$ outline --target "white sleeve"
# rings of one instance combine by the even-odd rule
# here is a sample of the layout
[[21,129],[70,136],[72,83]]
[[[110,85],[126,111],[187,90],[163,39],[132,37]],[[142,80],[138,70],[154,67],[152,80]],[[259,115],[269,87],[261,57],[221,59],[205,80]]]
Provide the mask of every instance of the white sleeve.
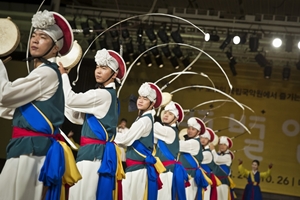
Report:
[[13,116],[15,109],[0,107],[0,117],[4,118],[5,119],[12,119],[13,117]]
[[66,106],[65,107],[65,113],[64,113],[67,119],[71,122],[75,124],[82,125],[84,121],[85,114],[77,111],[72,110],[70,107]]
[[70,108],[75,111],[85,113],[94,114],[96,118],[100,119],[104,117],[107,113],[110,107],[111,102],[112,98],[110,94],[107,90],[103,89],[91,89],[83,93],[76,93],[73,91],[69,81],[68,75],[66,73],[62,74],[63,86],[63,87],[65,99],[65,104]]
[[207,164],[212,162],[213,158],[212,153],[209,151],[205,151],[201,152],[203,153],[203,159],[201,163],[203,164]]
[[59,84],[57,74],[54,70],[49,67],[39,67],[35,69],[27,76],[23,78],[19,78],[12,82],[8,81],[7,73],[5,67],[0,60],[0,106],[10,108],[16,108],[26,104],[33,101],[33,100],[37,100],[41,101],[46,100],[53,96],[57,89]]
[[150,119],[148,117],[144,117],[133,123],[131,127],[129,128],[128,132],[124,133],[117,133],[116,137],[114,141],[118,144],[120,144],[124,146],[131,146],[134,141],[140,139],[141,137],[145,137],[149,135],[152,127],[152,123]]
[[167,143],[168,144],[170,144],[174,142],[176,136],[176,132],[171,127],[162,125],[161,123],[157,122],[155,122],[154,125],[154,136],[155,138],[163,141]]
[[225,165],[230,166],[231,160],[231,156],[228,154],[222,155],[218,155],[216,151],[214,150],[212,150],[213,158],[215,163],[218,165],[227,164]]
[[196,140],[192,139],[188,140],[185,141],[181,140],[179,142],[179,150],[180,152],[189,153],[192,155],[197,155],[199,152],[200,148],[200,144]]

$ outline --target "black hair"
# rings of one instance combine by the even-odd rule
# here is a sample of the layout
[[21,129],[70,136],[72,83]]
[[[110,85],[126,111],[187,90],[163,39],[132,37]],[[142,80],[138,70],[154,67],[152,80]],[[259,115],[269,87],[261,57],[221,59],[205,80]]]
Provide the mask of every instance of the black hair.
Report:
[[123,118],[119,121],[122,122],[123,122],[123,121],[127,123],[127,119]]
[[252,163],[254,162],[257,163],[258,167],[260,164],[261,163],[257,160],[253,160]]

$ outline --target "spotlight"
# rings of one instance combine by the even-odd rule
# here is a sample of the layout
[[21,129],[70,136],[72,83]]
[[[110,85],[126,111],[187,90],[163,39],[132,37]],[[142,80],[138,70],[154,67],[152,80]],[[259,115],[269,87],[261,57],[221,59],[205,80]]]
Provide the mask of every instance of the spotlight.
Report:
[[144,41],[142,41],[143,31],[142,27],[139,27],[137,31],[137,40],[138,44],[140,44]]
[[265,66],[264,69],[264,76],[267,80],[268,79],[271,77],[272,71],[272,67],[270,66]]
[[186,67],[190,64],[190,61],[188,56],[183,59],[182,60],[183,65]]
[[142,53],[145,51],[146,51],[146,49],[145,42],[144,42],[140,44],[139,43],[138,48],[139,52]]
[[179,68],[179,64],[176,58],[177,57],[172,56],[170,59],[170,61],[172,65],[175,69],[178,69]]
[[262,67],[266,67],[266,66],[270,65],[270,64],[262,54],[257,54],[255,57],[256,62]]
[[217,34],[214,34],[206,33],[204,39],[205,41],[209,41],[218,42],[220,38]]
[[107,45],[105,33],[99,38],[99,44],[101,49],[105,48],[108,49],[108,45]]
[[[96,50],[96,43],[95,42],[91,45],[90,50],[93,52],[97,51]],[[93,36],[92,38],[88,39],[89,46],[91,44],[95,37]]]
[[298,49],[300,49],[300,40],[298,43]]
[[[159,51],[157,47],[156,47],[152,49],[151,50],[152,54],[156,57],[159,57],[160,55]],[[153,47],[152,45],[151,49]]]
[[150,67],[152,66],[152,63],[150,54],[147,53],[143,55],[143,57],[147,66]]
[[183,57],[183,54],[180,48],[180,46],[177,46],[172,49],[172,50],[176,57],[180,59],[184,58]]
[[231,71],[233,76],[236,76],[237,74],[235,66],[236,63],[232,62],[229,63],[230,69]]
[[93,32],[99,33],[104,30],[104,29],[100,23],[95,19],[91,18],[88,19],[92,21],[93,21],[94,25],[93,26]]
[[237,63],[231,52],[228,52],[227,50],[226,55],[230,62],[231,63],[235,65]]
[[155,34],[153,29],[151,28],[147,28],[149,29],[145,29],[147,30],[145,31],[148,38],[151,42],[156,43],[157,42],[157,38]]
[[126,50],[129,54],[131,57],[133,55],[134,49],[131,38],[128,39],[130,40],[125,43]]
[[226,38],[220,46],[219,48],[223,50],[224,50],[231,41],[232,37],[231,35],[227,35],[227,37]]
[[259,45],[259,38],[255,36],[253,36],[249,38],[249,44],[250,52],[257,52]]
[[278,48],[282,45],[282,40],[279,38],[275,38],[272,42],[273,47]]
[[287,52],[292,52],[293,47],[293,43],[294,37],[292,36],[288,36],[286,37],[285,50]]
[[164,46],[161,48],[163,53],[166,58],[170,59],[171,57],[171,52],[167,44],[166,46]]
[[175,31],[171,32],[171,36],[174,42],[179,43],[183,43],[183,40],[180,34],[179,29],[178,29]]
[[124,52],[122,57],[123,57],[124,60],[127,66],[128,65],[130,64],[130,57],[128,52]]
[[169,43],[169,37],[165,31],[164,29],[160,29],[157,34],[160,39],[163,43]]
[[291,69],[288,67],[284,67],[282,73],[283,80],[289,80]]
[[126,28],[122,30],[122,36],[124,40],[125,38],[125,40],[129,38],[130,36],[129,32],[127,28]]
[[[134,53],[133,55],[133,59],[136,60],[139,55],[138,53]],[[141,62],[139,58],[136,62],[137,67],[138,66],[141,65]]]
[[119,52],[120,50],[120,45],[118,37],[117,39],[113,39],[112,43],[113,49],[114,51]]
[[239,36],[234,36],[233,41],[234,45],[235,43],[236,45],[240,43],[241,39]]
[[90,35],[90,30],[91,30],[89,26],[88,20],[87,18],[86,22],[82,22],[81,25],[83,32],[84,36],[87,37]]
[[163,66],[163,61],[161,56],[159,55],[160,56],[156,56],[155,59],[156,63],[159,68],[162,68]]

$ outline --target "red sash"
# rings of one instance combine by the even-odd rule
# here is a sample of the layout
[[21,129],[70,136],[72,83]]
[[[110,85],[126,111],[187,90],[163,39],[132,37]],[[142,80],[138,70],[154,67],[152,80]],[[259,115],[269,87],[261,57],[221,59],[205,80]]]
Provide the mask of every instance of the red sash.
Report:
[[85,137],[81,137],[80,142],[80,146],[83,146],[91,144],[106,144],[107,142],[102,140],[91,138]]
[[64,138],[60,135],[62,134],[58,134],[52,135],[54,134],[49,134],[38,132],[34,132],[34,131],[21,128],[17,127],[13,127],[12,136],[12,138],[30,137],[39,137],[37,136],[46,137],[50,137],[55,139],[56,140],[64,141]]

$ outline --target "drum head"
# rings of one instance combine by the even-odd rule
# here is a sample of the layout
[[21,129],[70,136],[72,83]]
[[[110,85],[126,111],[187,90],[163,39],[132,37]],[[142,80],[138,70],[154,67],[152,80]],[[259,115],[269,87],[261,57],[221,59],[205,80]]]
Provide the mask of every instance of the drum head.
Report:
[[213,139],[212,143],[214,146],[218,145],[219,141],[219,137],[216,135],[215,134],[214,141]]
[[0,18],[0,57],[4,57],[10,54],[16,49],[19,44],[20,40],[20,33],[18,28],[15,23],[13,23],[9,17],[7,18]]
[[187,128],[183,128],[185,129],[180,130],[179,135],[179,140],[185,140],[184,137],[184,135],[187,135]]
[[76,40],[73,43],[73,45],[71,51],[67,54],[61,57],[57,57],[57,63],[61,62],[63,65],[65,69],[70,70],[75,66],[77,65],[80,60],[82,56],[82,49],[81,47]]
[[173,95],[167,92],[162,92],[162,102],[161,106],[164,107],[171,101],[172,101],[172,97]]

